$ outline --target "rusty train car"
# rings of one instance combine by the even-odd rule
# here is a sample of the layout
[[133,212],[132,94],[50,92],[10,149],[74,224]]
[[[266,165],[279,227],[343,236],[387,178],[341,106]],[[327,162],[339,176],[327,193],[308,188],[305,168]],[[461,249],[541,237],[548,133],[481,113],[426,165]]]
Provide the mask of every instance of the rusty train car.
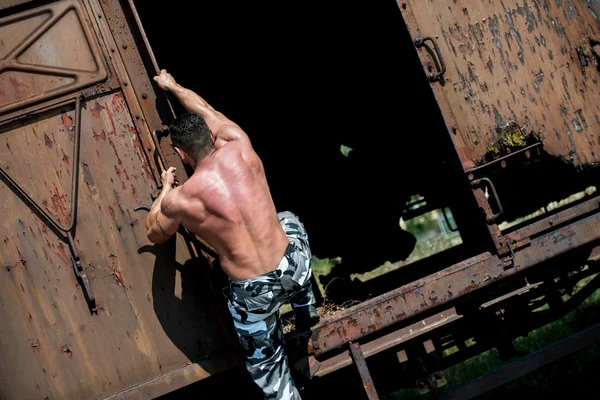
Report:
[[[159,192],[162,169],[177,166],[179,183],[189,177],[163,129],[182,109],[152,84],[152,77],[163,67],[246,129],[265,165],[276,205],[296,211],[306,225],[315,256],[343,256],[327,282],[327,298],[354,303],[324,318],[312,331],[286,333],[291,366],[308,399],[347,390],[356,397],[356,386],[370,399],[400,388],[437,389],[445,368],[494,347],[504,360],[517,355],[511,341],[566,314],[596,290],[599,278],[593,278],[573,297],[565,297],[581,280],[599,273],[600,201],[598,195],[600,151],[600,1],[386,1],[339,4],[227,5],[222,2],[181,3],[161,8],[134,0],[0,0],[0,198],[2,215],[0,253],[0,399],[151,399],[243,370],[243,356],[230,323],[222,290],[226,283],[213,250],[201,240],[183,231],[165,245],[153,246],[145,239],[145,211]],[[445,207],[451,211],[461,244],[364,282],[349,277],[408,256],[415,245],[397,223]],[[594,325],[569,339],[452,393],[457,398],[469,398],[596,341],[600,328]],[[340,143],[353,148],[349,156],[340,155]],[[443,352],[454,345],[459,350],[448,356]],[[330,388],[336,377],[346,384]],[[419,193],[418,208],[409,198]],[[207,33],[197,33],[199,20]]]

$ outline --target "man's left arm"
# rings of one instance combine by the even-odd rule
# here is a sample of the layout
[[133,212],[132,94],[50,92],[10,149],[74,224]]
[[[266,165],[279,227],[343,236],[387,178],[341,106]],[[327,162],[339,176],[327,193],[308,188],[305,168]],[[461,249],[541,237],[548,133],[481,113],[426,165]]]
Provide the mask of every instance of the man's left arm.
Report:
[[180,222],[177,216],[176,207],[174,200],[173,186],[175,182],[174,167],[171,167],[162,173],[163,188],[159,196],[153,204],[150,211],[147,216],[146,222],[147,236],[150,241],[156,244],[161,244],[165,242],[178,231]]

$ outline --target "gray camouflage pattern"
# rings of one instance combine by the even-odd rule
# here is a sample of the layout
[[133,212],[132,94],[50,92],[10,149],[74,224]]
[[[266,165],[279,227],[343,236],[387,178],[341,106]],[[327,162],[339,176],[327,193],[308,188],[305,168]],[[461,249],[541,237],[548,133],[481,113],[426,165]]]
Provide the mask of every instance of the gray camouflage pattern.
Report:
[[246,352],[246,367],[255,383],[262,389],[266,399],[301,399],[292,377],[284,349],[284,337],[279,309],[282,304],[289,302],[294,309],[315,303],[310,280],[312,272],[311,267],[311,253],[306,231],[298,219],[293,213],[287,211],[278,213],[279,220],[290,242],[277,269],[266,274],[245,280],[230,280],[229,309],[233,319],[235,329]]

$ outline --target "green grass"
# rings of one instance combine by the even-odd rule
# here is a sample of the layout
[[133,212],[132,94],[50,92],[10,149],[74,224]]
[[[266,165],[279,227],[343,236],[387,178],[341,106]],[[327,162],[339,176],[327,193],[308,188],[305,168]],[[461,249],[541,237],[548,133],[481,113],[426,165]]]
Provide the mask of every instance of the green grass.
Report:
[[547,206],[543,207],[536,211],[528,215],[518,218],[513,221],[505,221],[499,224],[498,227],[502,231],[526,221],[547,213],[553,211],[553,210],[582,199],[585,197],[589,197],[593,195],[597,190],[596,186],[591,186],[582,191],[574,194],[566,198],[559,201],[550,202]]

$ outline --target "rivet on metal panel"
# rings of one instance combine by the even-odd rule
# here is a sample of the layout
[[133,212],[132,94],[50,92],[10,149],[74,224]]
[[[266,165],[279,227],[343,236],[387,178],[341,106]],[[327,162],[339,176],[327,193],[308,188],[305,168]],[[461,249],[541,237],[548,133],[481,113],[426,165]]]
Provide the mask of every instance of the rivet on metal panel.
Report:
[[147,99],[147,97],[148,97],[146,93],[143,93],[142,96],[143,99]]
[[128,47],[126,43],[123,43],[122,46],[123,49],[127,49]]

